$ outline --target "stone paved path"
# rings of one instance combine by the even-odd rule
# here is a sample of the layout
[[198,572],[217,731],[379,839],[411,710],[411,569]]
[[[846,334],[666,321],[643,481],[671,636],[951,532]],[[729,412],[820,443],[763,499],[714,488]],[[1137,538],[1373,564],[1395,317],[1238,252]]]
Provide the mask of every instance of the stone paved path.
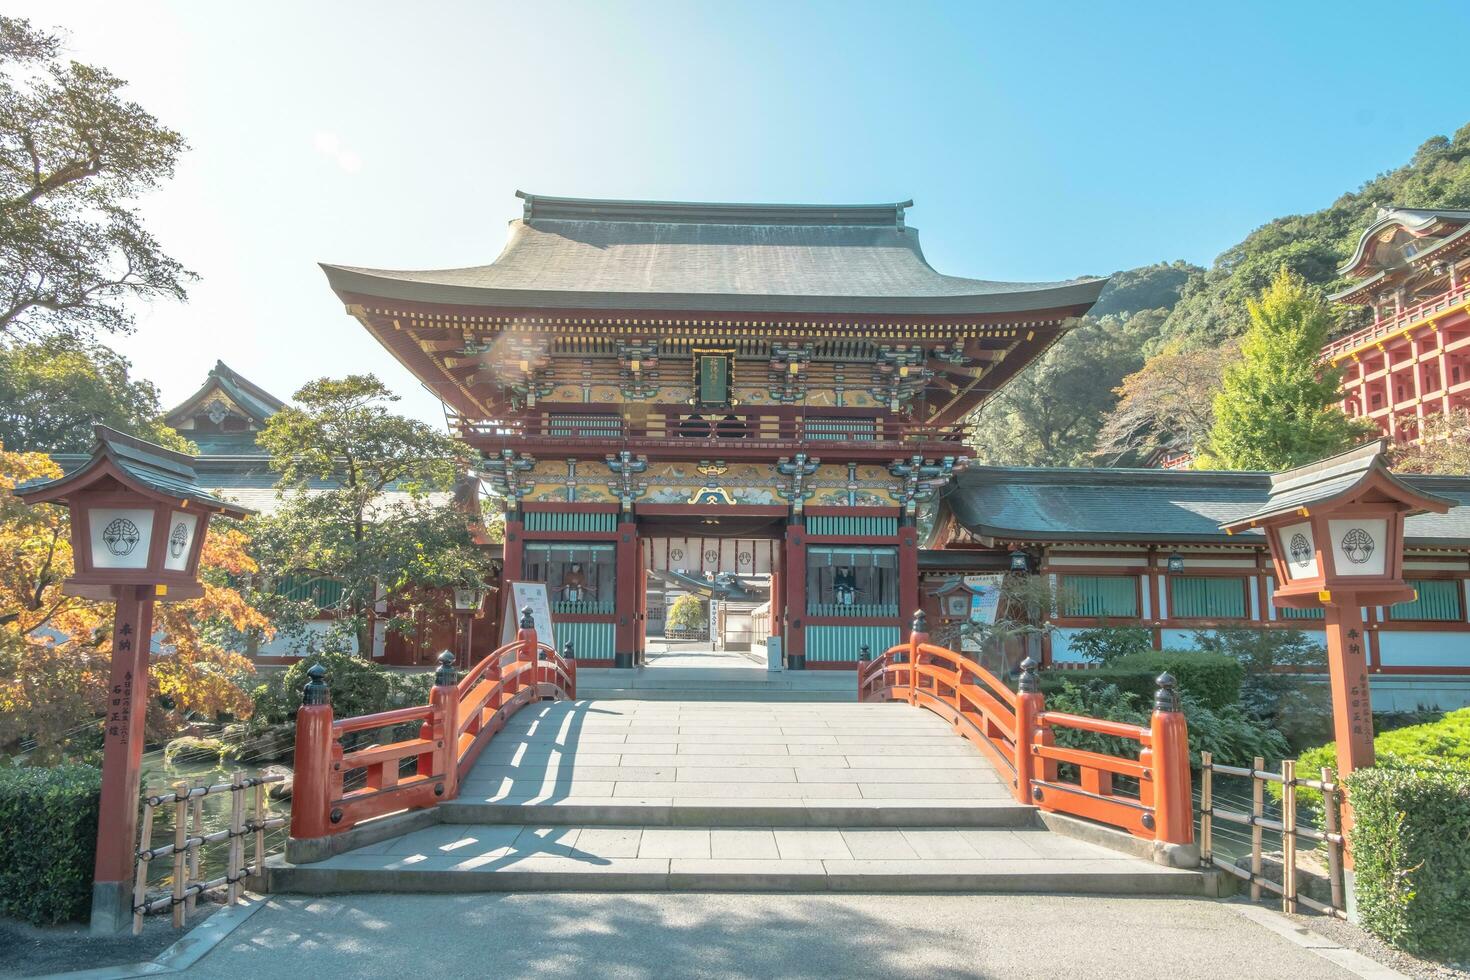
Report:
[[360,895],[326,898],[278,896],[184,975],[191,978],[308,977],[314,980],[387,977],[559,977],[664,980],[735,977],[830,978],[920,977],[929,980],[977,977],[1034,978],[1291,978],[1295,980],[1350,980],[1356,975],[1239,914],[1227,904],[1203,901],[1020,895],[536,895]]
[[878,703],[653,701],[601,700],[548,703],[521,710],[489,745],[463,783],[458,803],[589,804],[669,804],[797,806],[890,803],[980,806],[1014,802],[987,759],[934,714],[903,705]]

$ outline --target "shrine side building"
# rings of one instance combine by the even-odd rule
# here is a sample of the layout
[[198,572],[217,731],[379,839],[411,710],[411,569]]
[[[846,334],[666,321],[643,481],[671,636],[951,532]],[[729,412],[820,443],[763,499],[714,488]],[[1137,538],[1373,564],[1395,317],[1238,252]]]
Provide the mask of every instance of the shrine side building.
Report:
[[486,486],[505,514],[504,577],[548,582],[560,641],[570,639],[580,662],[629,667],[641,663],[646,643],[648,572],[763,578],[770,586],[769,635],[790,669],[851,666],[864,645],[877,650],[896,642],[920,598],[917,511],[948,483],[967,458],[964,422],[985,400],[1089,310],[1107,281],[1099,277],[1049,283],[1001,283],[942,275],[928,264],[905,214],[911,203],[847,206],[708,204],[570,199],[519,193],[524,209],[499,257],[489,265],[430,271],[396,271],[325,265],[328,282],[353,316],[446,405],[454,432],[483,455]]

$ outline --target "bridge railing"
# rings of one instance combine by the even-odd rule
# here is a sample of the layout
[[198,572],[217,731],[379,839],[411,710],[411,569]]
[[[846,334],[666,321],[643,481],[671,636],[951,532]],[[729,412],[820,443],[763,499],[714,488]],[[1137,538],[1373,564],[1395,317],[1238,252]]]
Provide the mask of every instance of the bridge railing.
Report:
[[[1170,844],[1193,843],[1193,821],[1187,728],[1172,676],[1161,675],[1149,727],[1045,710],[1034,660],[1026,659],[1016,692],[974,660],[960,653],[929,643],[924,613],[918,612],[908,641],[892,647],[875,659],[859,664],[858,700],[898,700],[939,713],[989,757],[1009,784],[1017,801],[1120,828],[1135,836]],[[1057,745],[1058,730],[1089,732],[1138,744],[1137,757]]]
[[[394,812],[430,807],[457,796],[459,784],[485,746],[517,710],[544,697],[576,698],[576,666],[568,643],[564,656],[540,641],[526,609],[517,639],[498,648],[459,679],[453,654],[442,653],[428,704],[342,719],[334,719],[325,669],[319,664],[310,669],[297,719],[291,837],[300,840],[324,838],[345,831],[366,820]],[[416,736],[345,751],[345,735],[418,724]]]

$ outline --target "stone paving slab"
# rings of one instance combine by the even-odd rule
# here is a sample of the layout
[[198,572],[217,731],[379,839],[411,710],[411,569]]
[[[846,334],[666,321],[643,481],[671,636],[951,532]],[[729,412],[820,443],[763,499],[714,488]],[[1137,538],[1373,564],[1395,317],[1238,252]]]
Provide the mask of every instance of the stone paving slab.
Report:
[[[899,704],[590,701],[538,703],[519,712],[493,741],[461,784],[460,798],[446,806],[517,805],[528,810],[544,808],[546,813],[499,814],[495,819],[556,822],[555,811],[590,800],[674,807],[721,805],[746,808],[816,804],[843,805],[869,800],[908,806],[942,803],[977,806],[1017,805],[987,759],[936,716]],[[657,826],[685,822],[668,817],[651,821]],[[456,821],[493,818],[488,811]],[[748,813],[738,821],[745,827],[755,822]]]
[[1036,830],[952,828],[866,828],[584,827],[560,825],[440,825],[309,865],[290,867],[277,862],[271,871],[271,889],[322,894],[343,891],[663,890],[668,889],[942,891],[1067,891],[1130,894],[1202,894],[1207,884],[1204,874],[1161,867],[1091,844]]

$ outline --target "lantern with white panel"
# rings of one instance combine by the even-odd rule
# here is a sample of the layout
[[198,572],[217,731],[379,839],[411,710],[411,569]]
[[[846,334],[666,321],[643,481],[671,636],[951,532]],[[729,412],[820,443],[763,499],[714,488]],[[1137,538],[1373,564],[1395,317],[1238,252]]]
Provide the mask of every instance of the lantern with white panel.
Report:
[[1414,599],[1414,591],[1402,578],[1405,518],[1419,513],[1446,513],[1453,502],[1422,492],[1398,479],[1387,468],[1383,439],[1333,457],[1273,476],[1266,506],[1254,513],[1221,526],[1231,535],[1256,529],[1266,534],[1275,568],[1274,604],[1287,608],[1324,608],[1339,775],[1374,763],[1373,736],[1367,654],[1362,607],[1386,605]]
[[93,889],[92,930],[99,933],[119,932],[132,921],[132,881],[151,644],[154,602],[194,599],[204,594],[196,573],[210,518],[215,513],[242,518],[250,512],[198,488],[192,458],[102,426],[96,426],[96,446],[85,464],[60,478],[32,481],[16,488],[15,494],[27,504],[58,503],[69,507],[74,573],[61,586],[64,594],[116,603],[111,656],[111,678],[104,742],[103,781]]

